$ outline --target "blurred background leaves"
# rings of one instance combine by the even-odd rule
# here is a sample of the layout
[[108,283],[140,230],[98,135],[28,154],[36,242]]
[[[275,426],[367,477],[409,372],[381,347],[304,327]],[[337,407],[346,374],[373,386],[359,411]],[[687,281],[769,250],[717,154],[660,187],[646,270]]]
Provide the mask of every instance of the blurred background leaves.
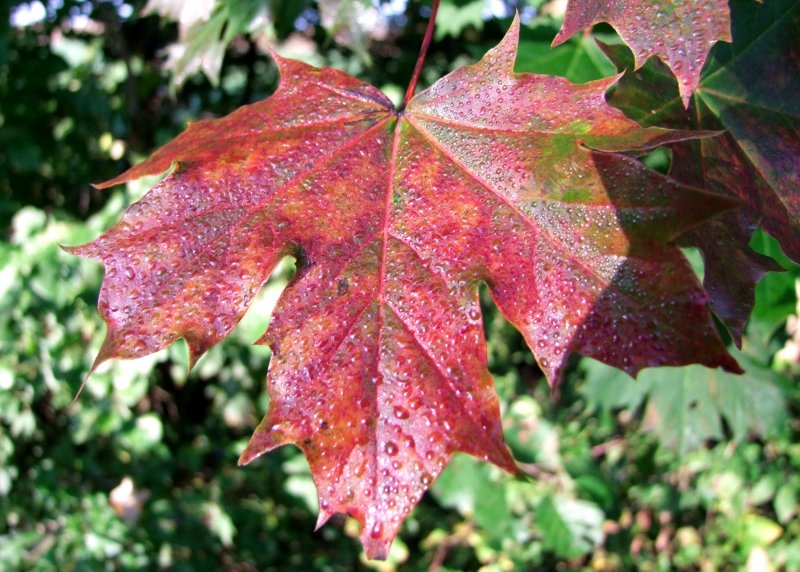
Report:
[[[797,300],[800,270],[785,259],[771,237],[757,232],[751,245],[788,269],[767,275],[758,286],[756,306],[738,358],[748,373],[740,378],[695,366],[646,371],[637,381],[594,361],[575,359],[559,401],[554,403],[528,349],[482,291],[491,368],[503,406],[506,438],[529,478],[515,478],[462,454],[457,456],[408,520],[386,563],[365,563],[358,546],[356,523],[344,517],[314,534],[317,500],[307,463],[296,448],[281,449],[242,470],[236,458],[268,405],[264,387],[269,349],[251,346],[294,268],[289,259],[280,267],[235,332],[187,374],[185,349],[181,344],[139,361],[107,363],[92,377],[80,399],[72,403],[102,339],[104,326],[94,310],[102,274],[100,265],[65,254],[58,245],[85,243],[110,226],[154,181],[100,193],[89,185],[114,175],[181,131],[188,120],[221,115],[270,94],[278,78],[265,50],[347,70],[399,99],[411,73],[430,7],[422,0],[201,0],[64,0],[12,2],[0,6],[0,351],[0,570],[224,569],[235,570],[507,570],[548,569],[639,570],[800,569],[800,408]],[[612,29],[601,25],[553,50],[549,46],[563,15],[563,1],[443,0],[436,40],[423,77],[425,84],[482,55],[504,32],[516,7],[524,22],[517,70],[561,75],[580,83],[615,73],[593,40],[619,43]],[[669,167],[668,153],[648,157],[656,169]]]

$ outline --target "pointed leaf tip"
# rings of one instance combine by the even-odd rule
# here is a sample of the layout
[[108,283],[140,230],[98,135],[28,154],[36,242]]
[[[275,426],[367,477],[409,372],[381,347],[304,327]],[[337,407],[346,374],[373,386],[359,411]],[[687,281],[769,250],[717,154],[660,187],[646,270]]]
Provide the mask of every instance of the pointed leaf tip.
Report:
[[500,43],[486,53],[479,63],[483,64],[490,65],[497,71],[509,73],[513,73],[519,45],[520,21],[519,14],[517,11],[509,28]]
[[270,46],[268,48],[268,54],[275,63],[281,80],[290,79],[291,75],[291,69],[293,65],[300,64],[304,66],[308,65],[294,59],[282,57],[274,47]]
[[319,508],[318,517],[315,526],[314,531],[316,532],[320,530],[328,521],[333,515],[333,514],[321,507]]
[[265,416],[254,431],[248,443],[238,459],[238,465],[243,466],[248,464],[265,453],[282,444],[275,441],[272,437],[274,433],[271,429],[272,423],[269,418],[269,416]]

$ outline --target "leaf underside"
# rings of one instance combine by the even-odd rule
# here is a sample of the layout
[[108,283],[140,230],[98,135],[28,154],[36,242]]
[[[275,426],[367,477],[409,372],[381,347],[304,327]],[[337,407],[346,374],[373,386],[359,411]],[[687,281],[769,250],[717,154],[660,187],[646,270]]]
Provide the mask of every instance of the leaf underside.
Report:
[[[753,230],[760,226],[777,239],[786,255],[800,263],[800,132],[800,2],[796,0],[775,0],[766,6],[748,2],[734,3],[734,42],[732,46],[722,45],[714,52],[687,111],[681,105],[676,84],[669,71],[657,62],[652,62],[636,73],[624,76],[615,88],[610,101],[642,124],[687,129],[716,129],[725,131],[718,137],[674,143],[671,176],[682,182],[739,198],[747,206],[722,215],[683,235],[680,242],[702,249],[705,260],[705,286],[710,295],[712,309],[728,326],[735,340],[740,344],[744,326],[753,306],[755,285],[765,272],[781,269],[774,261],[751,250],[749,244]],[[603,46],[604,51],[619,69],[631,68],[632,58],[622,46]]]
[[403,520],[455,451],[463,451],[515,472],[515,463],[503,441],[498,404],[487,362],[477,288],[484,281],[501,312],[521,331],[550,383],[557,387],[569,354],[579,352],[635,374],[644,367],[696,363],[740,371],[718,337],[706,307],[707,297],[672,238],[733,203],[657,174],[618,151],[646,149],[708,134],[641,127],[605,102],[605,93],[617,77],[577,86],[561,78],[513,73],[520,24],[516,20],[505,39],[478,63],[447,75],[398,112],[380,91],[336,70],[315,68],[275,56],[283,80],[273,96],[220,119],[199,122],[137,166],[100,186],[107,187],[177,167],[98,240],[70,251],[102,261],[107,270],[98,305],[109,331],[96,361],[145,356],[184,337],[194,361],[233,328],[276,265],[286,254],[298,257],[298,273],[283,293],[261,341],[274,350],[268,376],[270,408],[240,459],[241,464],[284,444],[297,444],[307,456],[320,497],[320,525],[336,512],[352,514],[362,525],[361,539],[370,558],[384,557]]
[[634,0],[610,2],[606,0],[569,0],[561,30],[554,40],[553,45],[557,45],[567,40],[579,30],[590,28],[596,23],[607,22],[613,26],[635,55],[635,68],[639,68],[652,56],[656,56],[668,66],[678,79],[680,92],[684,105],[688,106],[689,98],[698,85],[702,69],[711,48],[717,41],[731,42],[729,0]]

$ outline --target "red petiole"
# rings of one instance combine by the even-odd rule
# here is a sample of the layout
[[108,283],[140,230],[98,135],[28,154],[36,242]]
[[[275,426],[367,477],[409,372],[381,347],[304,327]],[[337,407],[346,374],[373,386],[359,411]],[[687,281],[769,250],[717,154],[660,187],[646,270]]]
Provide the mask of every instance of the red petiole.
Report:
[[414,95],[415,91],[428,49],[430,45],[435,25],[436,16],[439,8],[440,0],[433,0],[431,12],[424,37],[414,71],[406,92],[400,109],[403,110]]

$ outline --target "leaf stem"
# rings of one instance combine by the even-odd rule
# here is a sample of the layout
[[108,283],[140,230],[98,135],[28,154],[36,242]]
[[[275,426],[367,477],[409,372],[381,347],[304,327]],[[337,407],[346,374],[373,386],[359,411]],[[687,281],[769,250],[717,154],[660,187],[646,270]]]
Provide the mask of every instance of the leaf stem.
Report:
[[403,110],[414,95],[417,84],[432,37],[435,26],[435,22],[440,2],[440,0],[433,0],[433,3],[427,27],[417,60],[416,65],[402,103],[400,110]]

